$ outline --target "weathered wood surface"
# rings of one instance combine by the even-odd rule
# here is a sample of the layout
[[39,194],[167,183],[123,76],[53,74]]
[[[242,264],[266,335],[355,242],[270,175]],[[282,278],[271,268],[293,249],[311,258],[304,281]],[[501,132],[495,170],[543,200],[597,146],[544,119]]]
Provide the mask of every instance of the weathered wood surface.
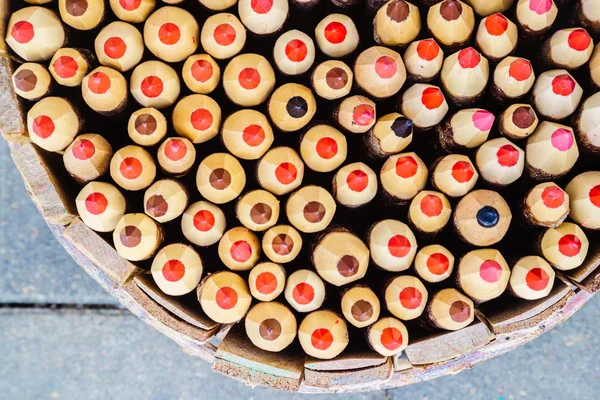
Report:
[[27,191],[47,222],[62,225],[66,225],[73,221],[77,214],[74,202],[74,198],[68,194],[61,176],[60,172],[57,173],[58,168],[53,168],[53,158],[60,157],[56,154],[47,154],[40,149],[33,143],[25,143],[21,145],[14,143],[11,147],[11,155],[23,178]]
[[261,385],[283,390],[298,391],[302,380],[304,367],[305,357],[298,349],[289,348],[281,352],[275,353],[262,350],[253,345],[245,334],[243,324],[237,324],[227,334],[219,346],[212,366],[214,370],[239,380],[251,386]]
[[150,274],[144,274],[142,275],[137,275],[134,279],[136,283],[146,294],[172,314],[188,323],[206,331],[215,332],[221,325],[213,321],[204,314],[197,302],[194,308],[182,298],[175,296],[168,296],[161,291],[156,284]]
[[145,272],[120,256],[115,249],[95,232],[84,224],[82,220],[77,217],[66,229],[62,234],[69,242],[104,272],[107,278],[113,283],[117,285],[122,285],[129,281],[133,276]]
[[405,351],[409,361],[414,365],[422,365],[439,363],[445,361],[470,353],[479,349],[486,345],[494,339],[494,336],[483,322],[476,321],[467,327],[458,331],[450,332],[437,332],[429,336],[411,341]]

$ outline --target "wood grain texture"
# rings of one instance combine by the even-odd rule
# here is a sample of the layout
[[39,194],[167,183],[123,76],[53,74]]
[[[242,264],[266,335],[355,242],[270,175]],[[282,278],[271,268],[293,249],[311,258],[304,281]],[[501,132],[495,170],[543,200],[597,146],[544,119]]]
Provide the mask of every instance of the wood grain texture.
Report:
[[551,314],[554,310],[563,306],[568,299],[573,293],[567,285],[559,280],[556,280],[553,288],[550,294],[545,298],[531,301],[519,299],[515,299],[509,306],[503,309],[492,309],[484,307],[480,310],[489,324],[495,335],[508,334],[516,331],[530,329],[534,327]]
[[585,279],[583,281],[581,285],[584,290],[588,292],[593,294],[598,292],[599,290],[600,292],[600,269],[597,269]]
[[344,353],[331,360],[323,360],[312,357],[308,357],[305,364],[305,368],[315,371],[339,371],[372,367],[381,365],[387,361],[387,357],[383,356],[371,351],[364,351],[348,348]]
[[213,321],[204,314],[201,309],[200,304],[196,301],[195,306],[186,301],[187,299],[176,296],[168,296],[161,291],[154,281],[150,274],[136,275],[134,279],[137,285],[150,297],[160,305],[175,316],[190,324],[207,331],[215,331],[220,328],[220,324]]
[[[5,138],[9,141],[13,141],[27,136],[26,116],[24,111],[14,90],[12,82],[13,62],[7,57],[2,56],[0,59],[0,131]],[[4,30],[5,24],[0,24],[1,31]],[[3,52],[1,44],[0,46],[0,55]],[[4,12],[0,9],[0,13]],[[2,38],[5,36],[2,33]]]
[[111,282],[117,285],[122,285],[129,281],[135,275],[144,272],[139,268],[119,255],[113,247],[95,232],[84,224],[82,220],[77,217],[66,229],[62,234],[69,242],[103,271]]
[[382,384],[391,378],[393,371],[393,362],[391,358],[387,358],[381,365],[345,370],[322,370],[318,371],[305,369],[304,376],[304,385],[317,388],[324,388],[329,390],[336,391],[341,388],[347,390],[370,390],[370,385]]
[[494,337],[485,324],[476,320],[473,324],[459,331],[435,333],[423,338],[417,339],[411,342],[405,350],[407,356],[412,365],[433,364],[449,360],[474,351],[481,348],[489,343]]
[[211,330],[202,329],[183,320],[168,311],[158,303],[136,284],[133,280],[124,286],[127,293],[140,304],[147,314],[161,323],[175,331],[188,337],[200,344],[205,342],[212,337],[217,329],[217,327]]
[[258,348],[252,344],[245,334],[243,324],[238,324],[231,328],[217,349],[216,356],[212,366],[213,370],[232,377],[251,386],[261,385],[283,390],[298,391],[303,375],[305,356],[298,348],[290,348],[278,353],[268,352]]
[[74,196],[69,195],[64,189],[63,178],[60,173],[54,172],[61,170],[57,167],[53,167],[51,158],[61,157],[56,154],[49,154],[40,149],[35,145],[31,143],[24,143],[26,144],[12,146],[11,150],[11,155],[22,176],[27,190],[46,221],[53,224],[66,225],[72,222],[77,215],[76,208],[74,202]]

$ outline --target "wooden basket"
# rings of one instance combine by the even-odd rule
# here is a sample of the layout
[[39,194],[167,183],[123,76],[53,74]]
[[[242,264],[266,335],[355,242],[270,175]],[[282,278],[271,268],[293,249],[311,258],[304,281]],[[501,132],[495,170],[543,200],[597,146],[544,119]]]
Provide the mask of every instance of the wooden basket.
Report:
[[550,295],[545,299],[534,301],[517,301],[508,311],[478,309],[476,321],[465,329],[454,332],[441,332],[413,341],[400,357],[387,358],[374,353],[354,352],[350,349],[334,360],[326,361],[312,359],[294,352],[270,353],[257,348],[238,330],[239,326],[220,325],[211,321],[197,309],[192,309],[172,298],[164,296],[144,272],[118,255],[114,248],[78,218],[74,204],[75,191],[64,169],[60,155],[44,152],[30,141],[27,133],[25,113],[12,87],[11,76],[16,64],[4,43],[5,27],[10,11],[10,0],[0,0],[0,131],[8,143],[12,157],[23,178],[27,191],[55,236],[75,261],[107,291],[139,318],[177,342],[187,354],[200,357],[212,364],[212,369],[253,386],[267,386],[283,390],[313,393],[368,391],[392,388],[457,373],[490,358],[500,355],[528,342],[567,319],[583,306],[600,288],[600,246],[594,242],[586,261],[580,268],[560,275]]

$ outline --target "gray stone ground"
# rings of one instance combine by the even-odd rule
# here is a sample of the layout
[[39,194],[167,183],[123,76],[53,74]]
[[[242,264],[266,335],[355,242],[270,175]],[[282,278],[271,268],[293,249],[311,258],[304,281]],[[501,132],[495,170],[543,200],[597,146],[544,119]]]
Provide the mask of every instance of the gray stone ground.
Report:
[[[301,396],[261,388],[251,389],[238,382],[211,372],[208,364],[185,354],[172,342],[123,310],[89,310],[86,305],[116,304],[114,300],[94,283],[66,254],[52,236],[27,196],[4,143],[0,144],[0,400],[17,400],[66,399],[70,400],[121,399],[258,399],[270,396],[279,399],[295,399]],[[337,396],[348,400],[403,399],[566,399],[595,400],[600,398],[600,295],[570,320],[524,347],[457,375],[403,388],[373,393]],[[80,309],[59,310],[53,309],[46,304],[76,304]],[[335,397],[322,395],[314,398],[327,399]]]

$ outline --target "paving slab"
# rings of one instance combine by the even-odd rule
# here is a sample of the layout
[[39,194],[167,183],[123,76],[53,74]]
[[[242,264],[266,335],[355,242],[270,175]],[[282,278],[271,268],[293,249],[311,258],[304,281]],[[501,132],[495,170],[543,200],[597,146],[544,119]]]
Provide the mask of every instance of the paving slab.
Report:
[[[224,399],[264,400],[268,395],[279,400],[298,399],[305,396],[259,388],[251,389],[240,383],[212,372],[208,363],[180,352],[177,345],[126,312],[118,310],[93,310],[65,311],[0,309],[0,354],[4,355],[0,368],[0,391],[2,398],[24,400],[61,399],[73,400],[118,399],[196,399],[201,400]],[[600,387],[600,337],[598,333],[600,318],[600,298],[595,298],[567,322],[523,347],[457,375],[393,390],[343,396],[323,395],[310,397],[315,399],[380,400],[426,399],[431,400],[464,399],[529,399],[540,400],[576,398],[580,400],[596,400]]]
[[[0,364],[0,391],[2,399],[21,400],[64,399],[69,400],[143,399],[164,400],[179,399],[183,400],[244,399],[262,400],[273,395],[278,400],[298,399],[299,395],[262,388],[251,389],[236,381],[213,372],[207,362],[183,353],[176,344],[125,311],[116,310],[96,311],[0,310],[0,350],[3,360]],[[345,395],[335,399],[354,400],[385,400],[385,391],[372,393]],[[313,396],[316,400],[333,399],[334,396]]]
[[92,280],[67,254],[53,236],[27,194],[19,173],[12,162],[7,145],[4,140],[0,141],[0,303],[37,303],[118,304],[115,300]]

